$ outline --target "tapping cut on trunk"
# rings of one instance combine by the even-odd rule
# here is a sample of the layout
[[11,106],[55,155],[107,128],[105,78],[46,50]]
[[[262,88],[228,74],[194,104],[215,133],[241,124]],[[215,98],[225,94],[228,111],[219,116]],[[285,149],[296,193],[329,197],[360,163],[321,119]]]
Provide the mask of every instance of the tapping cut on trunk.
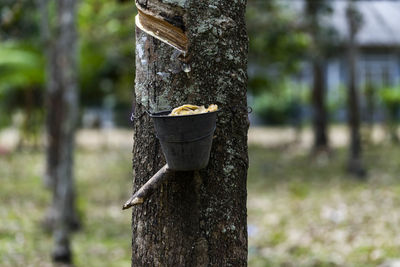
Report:
[[187,53],[188,49],[188,39],[183,30],[164,20],[156,17],[152,15],[147,14],[142,10],[138,6],[138,14],[135,19],[136,26],[146,33],[184,53]]

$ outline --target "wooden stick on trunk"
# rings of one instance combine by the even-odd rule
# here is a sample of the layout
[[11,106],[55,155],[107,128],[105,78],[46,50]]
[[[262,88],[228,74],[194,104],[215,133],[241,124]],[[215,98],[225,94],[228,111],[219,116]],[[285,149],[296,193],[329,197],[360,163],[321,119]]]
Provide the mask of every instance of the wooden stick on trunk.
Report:
[[129,208],[135,205],[142,204],[149,196],[153,194],[153,193],[167,178],[172,171],[169,169],[167,164],[165,164],[161,169],[142,186],[129,200],[125,202],[122,209],[124,210]]

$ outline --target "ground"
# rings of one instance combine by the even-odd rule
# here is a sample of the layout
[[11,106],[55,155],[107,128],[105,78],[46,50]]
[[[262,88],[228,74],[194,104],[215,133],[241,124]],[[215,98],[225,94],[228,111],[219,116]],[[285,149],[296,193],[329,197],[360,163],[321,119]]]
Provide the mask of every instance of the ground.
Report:
[[[306,138],[302,138],[299,145],[291,144],[290,129],[263,130],[252,128],[250,138],[250,164],[248,186],[249,266],[375,266],[400,254],[400,183],[398,179],[400,151],[399,147],[386,144],[371,144],[366,147],[365,160],[369,173],[368,180],[362,181],[346,175],[344,171],[346,151],[338,142],[331,157],[323,156],[316,159],[309,156]],[[131,238],[130,222],[131,212],[121,210],[122,205],[131,193],[131,135],[127,132],[116,139],[126,138],[128,143],[109,142],[104,145],[80,146],[77,155],[78,206],[83,218],[83,229],[73,238],[73,249],[76,266],[129,266]],[[49,192],[44,189],[41,179],[44,159],[41,150],[17,152],[0,156],[0,266],[50,266],[51,237],[39,227],[50,198]],[[258,131],[254,137],[254,130]]]
[[368,181],[361,181],[344,173],[344,166],[346,152],[343,148],[335,151],[333,158],[315,161],[306,154],[298,153],[297,155],[285,150],[250,147],[250,165],[248,185],[248,208],[249,252],[250,266],[376,266],[390,258],[398,257],[400,250],[400,231],[398,227],[400,220],[400,183],[399,176],[400,166],[398,162],[400,151],[398,147],[384,146],[370,146],[366,149],[365,160],[369,172]]
[[[73,245],[74,259],[77,266],[130,266],[130,255],[131,237],[130,223],[131,213],[121,211],[122,204],[130,194],[131,183],[131,164],[130,153],[123,153],[119,150],[86,151],[81,149],[77,154],[77,162],[78,206],[83,218],[83,230],[74,236]],[[1,182],[0,193],[0,266],[38,266],[42,267],[50,266],[51,236],[43,232],[40,227],[46,207],[51,199],[50,194],[43,186],[41,178],[43,171],[43,154],[36,152],[22,152],[0,159],[0,177]]]

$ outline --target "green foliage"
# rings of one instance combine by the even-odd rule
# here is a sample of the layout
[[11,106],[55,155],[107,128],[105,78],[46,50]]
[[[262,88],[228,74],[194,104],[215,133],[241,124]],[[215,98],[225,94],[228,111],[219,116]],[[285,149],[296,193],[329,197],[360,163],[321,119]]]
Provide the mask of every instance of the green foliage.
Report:
[[277,96],[273,94],[268,92],[264,92],[255,99],[254,106],[254,110],[266,123],[273,124],[282,124],[286,122],[289,115],[290,101],[289,99],[282,96]]
[[337,88],[332,88],[334,89],[330,90],[328,95],[327,96],[327,106],[330,114],[332,114],[336,111],[340,109],[346,109],[347,105],[347,94],[348,88],[344,85],[340,84]]
[[80,78],[81,100],[84,105],[98,106],[102,105],[105,98],[110,99],[118,105],[126,106],[130,106],[131,92],[134,76],[134,17],[137,13],[133,3],[121,4],[116,1],[96,0],[86,0],[79,3],[78,20],[80,40]]
[[308,96],[307,92],[300,86],[292,82],[287,81],[283,81],[279,84],[272,90],[263,92],[254,99],[254,111],[266,124],[278,125],[290,122],[294,122],[301,119],[301,106],[306,103]]
[[386,119],[388,133],[391,138],[392,142],[398,144],[400,140],[397,134],[397,127],[400,108],[400,85],[397,86],[384,88],[380,90],[380,96],[383,104],[385,108],[387,120]]
[[35,121],[42,116],[35,116],[40,112],[36,110],[42,106],[42,96],[41,87],[44,81],[44,60],[42,54],[34,47],[28,44],[23,44],[16,42],[4,42],[0,44],[0,128],[7,126],[11,123],[11,114],[17,110],[28,109],[31,114],[29,114],[31,121],[27,122],[25,126],[31,129],[28,124],[33,126],[36,123],[41,123],[41,121]]
[[268,91],[265,89],[269,89],[273,87],[272,86],[273,82],[268,79],[267,77],[263,76],[253,76],[255,77],[251,77],[248,82],[248,87],[250,91],[256,95],[258,95],[265,91]]
[[268,1],[249,1],[247,11],[247,22],[250,41],[249,48],[250,63],[249,68],[249,90],[255,97],[255,110],[267,123],[280,124],[297,119],[294,115],[299,113],[300,105],[305,103],[303,96],[297,98],[289,93],[282,92],[281,86],[286,80],[295,78],[299,73],[302,67],[301,62],[318,58],[325,58],[331,54],[332,48],[338,41],[336,32],[326,24],[326,17],[332,13],[331,3],[326,0],[311,0],[305,2],[305,16],[299,16],[303,11],[300,6],[287,1],[272,0]]
[[[258,94],[263,91],[269,90],[279,83],[289,75],[296,73],[300,67],[299,63],[305,56],[310,43],[310,39],[306,33],[302,31],[297,18],[292,8],[288,8],[288,3],[275,0],[269,1],[249,1],[246,15],[248,28],[249,40],[249,49],[250,67],[255,65],[262,69],[258,75],[250,76],[249,84],[249,88],[253,93]],[[260,82],[259,76],[262,76],[262,82]]]
[[6,91],[15,88],[20,89],[28,87],[41,86],[44,81],[44,74],[43,70],[44,66],[44,60],[42,54],[34,47],[30,45],[25,45],[21,43],[11,42],[0,43],[0,97],[5,94]]
[[339,41],[339,37],[335,29],[331,26],[327,25],[326,21],[333,11],[330,0],[305,0],[305,10],[304,19],[303,23],[305,32],[309,35],[311,42],[308,53],[308,57],[312,59],[315,58],[325,58],[333,53],[337,52],[336,48]]
[[400,86],[396,86],[394,87],[390,87],[381,89],[380,92],[380,96],[385,107],[391,119],[395,120],[397,116],[397,114],[400,109]]
[[44,81],[44,61],[43,54],[38,45],[39,42],[38,15],[35,11],[36,5],[36,1],[22,0],[0,0],[0,103],[0,128],[4,127],[10,124],[12,120],[11,115],[16,111],[24,110],[26,120],[23,127],[25,129],[23,135],[28,131],[37,131],[38,125],[32,127],[34,124],[41,123],[41,116],[38,108],[42,106],[43,100],[42,88]]
[[[79,83],[80,103],[84,106],[106,106],[117,109],[131,110],[131,90],[134,79],[134,17],[136,13],[135,5],[130,2],[124,4],[117,1],[95,0],[85,0],[79,2],[78,8],[77,21],[79,37]],[[0,0],[0,9],[1,13],[0,28],[0,126],[10,124],[9,114],[14,110],[24,108],[30,104],[25,100],[32,96],[34,100],[34,108],[42,108],[45,83],[45,63],[43,47],[40,46],[39,22],[40,16],[35,1],[21,0]],[[49,4],[50,23],[56,22],[54,1]]]
[[39,34],[38,24],[34,22],[37,20],[38,16],[36,12],[33,12],[36,8],[37,1],[27,0],[0,0],[0,41],[19,40],[24,40],[28,42],[32,42]]

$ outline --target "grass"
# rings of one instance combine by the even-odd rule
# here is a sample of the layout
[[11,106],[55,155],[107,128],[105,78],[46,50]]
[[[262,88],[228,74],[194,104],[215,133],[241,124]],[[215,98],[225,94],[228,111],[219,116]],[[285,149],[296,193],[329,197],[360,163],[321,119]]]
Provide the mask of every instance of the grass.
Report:
[[[250,160],[248,188],[249,262],[249,266],[375,266],[400,254],[400,182],[398,178],[400,171],[400,149],[392,146],[372,146],[365,151],[365,160],[369,173],[368,181],[361,181],[344,174],[346,151],[340,148],[331,159],[312,160],[305,151],[291,149],[267,148],[251,146],[249,150]],[[130,212],[121,212],[121,205],[130,194],[131,176],[131,156],[129,151],[109,150],[96,151],[79,150],[77,154],[76,169],[78,192],[78,207],[83,216],[83,229],[72,238],[75,266],[130,266],[130,245],[131,247]],[[0,156],[0,266],[51,266],[49,254],[52,246],[51,236],[41,230],[40,223],[51,198],[50,193],[43,188],[42,177],[44,156],[38,152],[20,152],[6,157]]]
[[400,195],[399,166],[400,151],[397,147],[377,146],[366,149],[365,162],[369,172],[368,181],[360,181],[344,173],[346,151],[342,150],[337,151],[332,159],[313,161],[306,153],[302,153],[254,147],[250,149],[250,165],[248,185],[249,260],[250,266],[376,266],[387,259],[395,257],[400,254],[400,232],[398,228],[400,221]]
[[[78,151],[76,162],[77,167],[78,209],[82,214],[84,228],[73,237],[73,247],[74,259],[76,266],[130,266],[130,248],[131,244],[130,235],[130,212],[121,212],[121,206],[130,193],[131,175],[131,161],[129,152],[125,154],[120,151]],[[40,225],[47,206],[51,199],[50,193],[44,189],[41,178],[44,158],[40,153],[27,152],[15,154],[9,157],[0,159],[0,175],[1,179],[0,196],[1,203],[0,210],[0,266],[51,266],[50,255],[52,244],[51,236],[42,231]]]

